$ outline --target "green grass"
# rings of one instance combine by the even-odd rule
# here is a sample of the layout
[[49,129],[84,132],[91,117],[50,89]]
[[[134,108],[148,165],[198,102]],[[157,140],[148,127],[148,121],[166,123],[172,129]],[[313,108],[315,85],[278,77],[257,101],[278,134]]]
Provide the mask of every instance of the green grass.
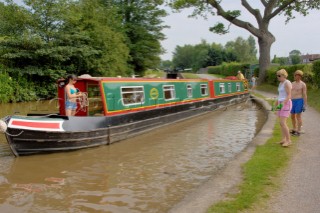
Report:
[[276,94],[278,93],[278,89],[277,87],[270,84],[264,83],[262,84],[258,86],[257,85],[257,90],[259,90],[272,93]]
[[150,69],[146,71],[145,70],[144,77],[149,78],[161,78],[165,76],[165,73],[163,71],[153,70]]
[[[249,161],[243,165],[243,172],[244,180],[238,187],[240,192],[236,194],[229,194],[227,199],[220,202],[212,206],[208,211],[210,213],[220,213],[241,212],[245,211],[248,212],[259,206],[258,208],[263,208],[263,202],[270,197],[270,192],[273,192],[278,186],[278,178],[282,171],[285,169],[295,150],[293,145],[288,149],[281,147],[278,143],[282,138],[279,122],[276,122],[273,131],[272,137],[263,145],[257,146],[255,152]],[[268,92],[272,91],[273,88],[265,86]],[[291,137],[292,141],[294,142],[298,139]],[[258,96],[263,98],[263,96],[256,94]],[[269,101],[270,106],[273,101]],[[289,124],[292,123],[288,121]]]
[[182,78],[191,79],[199,79],[200,78],[197,74],[193,73],[182,73],[180,74],[184,77]]
[[308,94],[308,105],[313,107],[314,108],[319,112],[320,112],[320,97],[319,99],[320,93],[320,89],[308,89],[307,96]]

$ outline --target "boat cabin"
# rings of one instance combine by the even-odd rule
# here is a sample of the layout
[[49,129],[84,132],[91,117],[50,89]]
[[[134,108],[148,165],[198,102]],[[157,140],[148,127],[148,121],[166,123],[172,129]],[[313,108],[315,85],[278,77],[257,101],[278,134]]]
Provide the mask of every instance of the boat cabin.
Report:
[[[86,95],[85,105],[79,101],[76,116],[110,116],[161,108],[199,102],[206,100],[239,94],[243,93],[245,89],[242,81],[237,81],[221,79],[219,80],[197,79],[155,79],[133,78],[117,78],[95,77],[82,77],[80,76],[74,86]],[[61,79],[58,83],[58,91],[60,111],[60,115],[65,115],[65,102],[66,98],[65,89],[65,82]]]

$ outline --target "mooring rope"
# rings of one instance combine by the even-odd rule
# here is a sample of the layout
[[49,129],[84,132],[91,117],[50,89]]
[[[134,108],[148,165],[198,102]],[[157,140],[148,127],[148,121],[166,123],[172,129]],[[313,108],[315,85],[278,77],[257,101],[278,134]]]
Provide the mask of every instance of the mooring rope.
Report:
[[80,108],[75,112],[78,113],[80,111],[84,111],[84,112],[86,111],[86,107],[88,107],[89,106],[88,93],[84,92],[81,92],[82,96],[77,98],[78,104],[79,102]]

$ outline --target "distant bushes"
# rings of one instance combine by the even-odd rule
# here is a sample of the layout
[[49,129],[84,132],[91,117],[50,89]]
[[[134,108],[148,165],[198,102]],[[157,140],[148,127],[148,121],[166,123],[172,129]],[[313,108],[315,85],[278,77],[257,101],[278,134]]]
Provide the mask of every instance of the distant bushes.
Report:
[[[319,60],[309,64],[286,65],[278,66],[274,64],[266,71],[266,82],[273,85],[278,85],[278,81],[276,77],[276,72],[281,69],[285,69],[288,73],[288,78],[290,81],[294,81],[294,75],[293,75],[296,70],[301,70],[304,72],[303,81],[307,83],[309,87],[320,88],[320,60]],[[208,66],[208,74],[217,74],[227,76],[236,76],[239,69],[244,73],[245,71],[250,69],[250,64],[244,64],[234,62],[230,63],[224,63],[218,66]],[[259,77],[259,68],[254,69],[254,74]]]
[[278,81],[276,77],[276,72],[281,69],[285,69],[288,73],[288,80],[293,81],[294,81],[294,72],[297,70],[301,70],[304,72],[303,81],[307,83],[308,85],[309,86],[317,88],[320,88],[320,61],[317,61],[311,64],[303,64],[291,65],[283,66],[285,65],[280,66],[272,67],[267,70],[266,77],[266,82],[274,85],[278,85]]
[[208,73],[211,74],[217,74],[227,76],[235,76],[237,75],[237,71],[241,70],[244,74],[244,71],[249,69],[250,68],[250,64],[246,64],[234,62],[230,62],[232,63],[223,63],[222,65],[216,66],[209,66],[208,69]]

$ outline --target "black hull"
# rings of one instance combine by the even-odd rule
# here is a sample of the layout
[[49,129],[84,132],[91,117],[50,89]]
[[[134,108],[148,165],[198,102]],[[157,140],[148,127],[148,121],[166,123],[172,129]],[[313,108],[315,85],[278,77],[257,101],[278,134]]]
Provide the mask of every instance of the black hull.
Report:
[[236,104],[245,101],[249,98],[249,94],[213,99],[206,101],[181,105],[135,113],[129,113],[125,115],[109,117],[73,117],[67,118],[63,125],[66,132],[54,132],[19,129],[8,128],[8,134],[6,136],[11,149],[15,156],[54,152],[69,151],[105,145],[129,138],[158,127],[166,125],[200,115],[216,109],[222,106],[227,106]]

